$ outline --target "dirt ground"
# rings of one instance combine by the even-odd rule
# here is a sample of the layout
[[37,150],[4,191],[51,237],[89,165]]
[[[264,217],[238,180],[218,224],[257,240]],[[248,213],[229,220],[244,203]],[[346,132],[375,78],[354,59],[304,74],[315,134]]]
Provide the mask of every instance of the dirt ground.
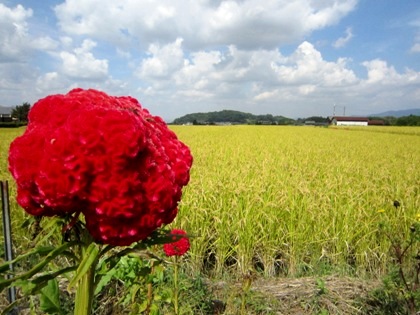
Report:
[[[270,314],[293,315],[306,314],[304,315],[316,314],[343,315],[366,314],[366,310],[362,310],[362,303],[366,301],[370,291],[376,288],[381,284],[377,281],[365,281],[353,278],[333,276],[325,277],[282,278],[264,279],[258,279],[253,281],[251,287],[251,296],[255,297],[259,296],[261,305],[266,305],[266,309],[259,312],[252,312],[249,314]],[[215,309],[213,314],[239,314],[227,302],[227,306],[221,306],[219,312]],[[221,282],[217,284],[213,284],[221,290],[229,284]],[[235,285],[237,292],[240,292],[244,283]],[[240,294],[236,292],[236,297]],[[222,303],[225,301],[216,301]]]
[[304,278],[290,279],[259,280],[253,285],[253,289],[266,295],[274,297],[280,302],[278,314],[357,314],[361,314],[360,306],[357,302],[367,297],[368,293],[380,283],[363,281],[358,279],[338,277],[330,276],[330,277],[320,278],[306,277]]

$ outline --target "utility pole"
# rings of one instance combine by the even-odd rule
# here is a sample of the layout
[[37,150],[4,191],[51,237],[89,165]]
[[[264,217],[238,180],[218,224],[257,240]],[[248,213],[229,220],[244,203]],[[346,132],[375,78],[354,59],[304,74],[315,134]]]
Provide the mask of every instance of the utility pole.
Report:
[[[336,114],[336,109],[337,105],[335,103],[333,106],[333,116],[337,115]],[[346,107],[344,106],[339,106],[337,107],[342,107],[343,109],[343,116],[347,115],[346,114]]]

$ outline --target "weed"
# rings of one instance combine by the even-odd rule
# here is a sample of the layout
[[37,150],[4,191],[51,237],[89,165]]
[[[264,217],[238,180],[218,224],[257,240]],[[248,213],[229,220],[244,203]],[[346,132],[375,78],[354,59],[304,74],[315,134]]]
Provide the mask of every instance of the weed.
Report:
[[[418,245],[420,244],[420,222],[416,220],[405,233],[410,235],[402,235],[398,231],[394,231],[388,223],[386,216],[380,224],[380,232],[385,234],[390,243],[391,255],[393,257],[392,264],[388,273],[383,279],[382,286],[374,290],[371,294],[371,298],[367,303],[372,309],[372,314],[405,314],[416,315],[420,306],[420,283],[419,279],[420,271],[420,250]],[[397,211],[400,204],[397,200],[393,204]]]

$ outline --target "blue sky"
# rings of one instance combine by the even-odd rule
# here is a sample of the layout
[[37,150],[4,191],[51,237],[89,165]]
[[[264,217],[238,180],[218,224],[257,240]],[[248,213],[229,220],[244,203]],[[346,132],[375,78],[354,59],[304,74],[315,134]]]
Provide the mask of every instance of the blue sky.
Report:
[[132,95],[154,114],[168,121],[189,113],[231,109],[260,114],[282,115],[291,118],[332,115],[334,104],[337,112],[345,109],[347,115],[367,115],[392,110],[420,108],[420,2],[416,0],[265,0],[150,0],[146,1],[126,0],[101,0],[33,1],[2,0],[0,4],[0,106],[13,106],[27,102],[33,103],[50,94],[65,93],[76,87],[99,89],[113,95]]

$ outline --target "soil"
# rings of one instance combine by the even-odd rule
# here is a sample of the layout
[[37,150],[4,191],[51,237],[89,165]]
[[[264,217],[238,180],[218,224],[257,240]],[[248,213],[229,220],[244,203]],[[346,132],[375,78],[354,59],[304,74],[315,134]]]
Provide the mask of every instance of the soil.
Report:
[[367,299],[369,292],[379,285],[377,282],[369,282],[356,279],[330,276],[325,278],[316,278],[310,277],[294,279],[278,279],[266,281],[261,280],[254,284],[254,290],[275,297],[279,302],[281,308],[277,314],[310,314],[314,313],[335,314],[362,314],[361,305],[361,301]]
[[[291,279],[287,278],[261,279],[253,281],[251,288],[252,294],[260,294],[269,306],[263,314],[280,314],[284,315],[315,314],[331,314],[344,315],[365,314],[363,307],[367,300],[370,292],[381,284],[377,281],[365,281],[358,279],[343,277],[329,276],[327,277],[308,277]],[[220,311],[215,310],[214,314],[238,314],[232,310],[228,310],[229,306],[224,309],[219,305]],[[225,283],[220,283],[216,285],[221,288],[226,285]],[[236,286],[239,291],[243,284],[239,284]],[[223,301],[216,301],[220,304]]]

